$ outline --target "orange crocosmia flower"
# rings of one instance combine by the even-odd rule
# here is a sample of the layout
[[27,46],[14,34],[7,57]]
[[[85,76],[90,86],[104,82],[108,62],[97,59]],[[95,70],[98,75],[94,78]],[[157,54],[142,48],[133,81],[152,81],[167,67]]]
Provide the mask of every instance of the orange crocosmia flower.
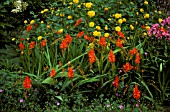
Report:
[[77,26],[83,21],[82,18],[79,18],[76,22],[75,26]]
[[67,41],[65,39],[61,42],[60,47],[60,49],[66,49],[68,45]]
[[101,46],[106,46],[106,41],[105,37],[100,37],[99,44]]
[[74,71],[72,67],[71,67],[69,68],[68,69],[68,78],[71,79],[74,77]]
[[116,46],[119,47],[123,47],[122,42],[118,37],[117,43],[116,41]]
[[136,55],[135,63],[138,64],[140,63],[140,56],[138,52]]
[[125,38],[124,34],[120,31],[119,30],[118,35],[119,37],[124,38]]
[[137,51],[136,47],[134,48],[132,50],[131,49],[129,53],[131,54],[129,55],[133,55],[137,53]]
[[116,75],[114,80],[113,83],[113,87],[114,85],[117,89],[119,85],[119,79],[118,75]]
[[30,80],[29,76],[26,76],[23,82],[23,85],[24,89],[28,89],[31,88],[32,85],[31,84],[32,81]]
[[133,96],[135,99],[139,99],[141,95],[140,96],[140,92],[138,88],[138,84],[137,86],[136,84],[133,90]]
[[82,31],[77,34],[77,38],[79,38],[83,36],[84,35],[84,31]]
[[95,53],[94,49],[91,49],[88,53],[89,61],[90,63],[94,63],[96,60]]
[[26,32],[29,32],[32,28],[31,24],[30,26],[29,24],[26,29]]
[[50,77],[54,77],[56,73],[55,69],[53,68],[52,68],[50,73]]
[[24,38],[20,38],[20,41],[24,41]]
[[92,37],[87,36],[89,35],[84,35],[84,38],[90,42],[93,42],[94,38]]
[[109,62],[113,63],[114,62],[116,61],[115,56],[112,50],[110,50],[108,57]]
[[37,42],[31,42],[29,46],[30,49],[33,49],[36,43]]
[[20,42],[19,47],[20,47],[20,51],[24,50],[24,46],[22,42]]
[[42,40],[41,42],[41,46],[44,47],[46,46],[46,40]]
[[72,38],[68,33],[65,38],[65,40],[68,44],[71,43],[72,39]]
[[124,65],[123,66],[123,70],[126,74],[126,72],[131,70],[132,68],[131,64],[128,62]]

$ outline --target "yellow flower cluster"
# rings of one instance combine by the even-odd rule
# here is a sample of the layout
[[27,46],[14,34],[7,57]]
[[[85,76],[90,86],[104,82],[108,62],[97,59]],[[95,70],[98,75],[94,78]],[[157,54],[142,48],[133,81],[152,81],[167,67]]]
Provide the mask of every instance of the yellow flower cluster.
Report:
[[105,33],[104,36],[105,37],[109,37],[110,34],[109,33]]
[[72,16],[69,16],[66,18],[71,19],[72,19]]
[[116,19],[121,18],[123,16],[119,13],[116,13],[114,16]]
[[73,0],[74,3],[77,4],[79,3],[79,0]]
[[142,9],[141,7],[140,12],[143,13],[144,11],[143,7]]
[[120,26],[116,26],[115,29],[118,33],[119,32],[121,31],[121,27]]
[[134,30],[134,26],[132,25],[130,25],[131,30]]
[[144,4],[147,5],[148,5],[148,1],[145,1]]
[[42,36],[38,36],[38,40],[41,40],[42,38]]
[[119,19],[118,22],[120,24],[124,23],[123,22],[123,19]]
[[86,3],[85,4],[86,9],[87,8],[91,8],[92,5],[94,5],[90,2]]
[[101,36],[101,32],[95,30],[93,33],[93,36]]
[[149,14],[145,14],[144,17],[145,18],[149,18]]
[[161,23],[162,21],[161,17],[160,19],[159,17],[158,22]]
[[102,28],[100,26],[96,26],[96,29],[99,30]]
[[89,25],[90,27],[94,27],[94,22],[90,22]]
[[49,11],[47,10],[49,9],[45,9],[41,11],[42,14]]
[[30,24],[34,24],[35,20],[31,20],[30,23]]
[[88,11],[88,16],[91,17],[95,16],[95,12],[93,11]]

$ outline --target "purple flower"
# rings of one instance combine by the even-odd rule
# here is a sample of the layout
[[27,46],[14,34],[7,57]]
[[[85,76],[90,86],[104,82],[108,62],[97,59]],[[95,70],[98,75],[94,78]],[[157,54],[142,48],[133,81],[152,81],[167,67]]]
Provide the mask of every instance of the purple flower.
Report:
[[110,106],[110,104],[107,104],[108,109]]
[[144,53],[147,57],[148,53],[147,52]]
[[25,100],[22,99],[20,99],[20,103],[21,103]]
[[136,104],[136,107],[140,106],[138,105],[140,104]]
[[118,107],[121,109],[124,107],[121,105]]
[[122,70],[119,70],[120,73],[122,73]]
[[0,90],[0,93],[4,91],[2,90]]

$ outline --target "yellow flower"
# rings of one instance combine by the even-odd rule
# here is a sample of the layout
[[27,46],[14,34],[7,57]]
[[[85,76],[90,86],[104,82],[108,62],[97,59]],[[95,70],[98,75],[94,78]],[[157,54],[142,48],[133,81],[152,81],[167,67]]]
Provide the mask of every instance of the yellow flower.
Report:
[[148,3],[148,1],[145,1],[144,4],[147,5]]
[[79,8],[81,8],[81,5],[76,6]]
[[59,33],[62,33],[64,29],[61,29],[57,31],[61,32]]
[[94,36],[101,36],[101,32],[99,32],[95,30],[93,33]]
[[138,23],[138,21],[136,21],[136,26]]
[[103,9],[106,11],[110,10],[106,7],[106,8]]
[[96,29],[99,30],[102,28],[100,26],[96,26]]
[[115,29],[117,32],[121,31],[121,27],[120,26],[116,26]]
[[25,25],[27,22],[28,24],[27,20],[24,20]]
[[12,38],[12,41],[16,40],[14,39],[16,38]]
[[38,36],[38,40],[41,40],[42,38],[42,36]]
[[90,22],[89,25],[90,27],[94,27],[94,22]]
[[30,38],[27,38],[28,41]]
[[123,18],[123,22],[126,22],[126,18]]
[[145,29],[148,30],[151,28],[149,26],[145,26]]
[[131,30],[134,30],[134,26],[132,25],[130,25]]
[[118,21],[119,24],[122,24],[123,22],[122,18],[121,20],[120,18]]
[[43,15],[44,11],[44,10],[42,10],[41,12]]
[[34,22],[36,21],[32,20],[31,19],[30,24],[34,24]]
[[122,3],[120,0],[119,4],[121,5]]
[[104,26],[106,27],[103,29],[108,30],[108,26]]
[[104,36],[105,37],[109,37],[110,34],[109,33],[105,33]]
[[56,13],[56,17],[57,16],[60,14]]
[[49,9],[44,9],[44,12],[47,12],[48,10]]
[[136,12],[136,16],[137,15],[140,13]]
[[65,15],[66,14],[60,13],[60,17],[64,17]]
[[87,8],[91,8],[92,5],[94,5],[90,2],[86,3],[85,4],[86,9]]
[[69,5],[72,5],[73,3],[74,2],[70,2]]
[[133,4],[133,2],[130,2],[130,4]]
[[94,43],[93,42],[88,45],[90,46],[87,46],[87,48],[91,48],[89,47],[94,48]]
[[145,14],[144,17],[145,18],[149,18],[149,14]]
[[162,12],[160,11],[158,11],[158,14],[162,14]]
[[76,4],[78,4],[79,0],[74,0],[72,1]]
[[160,19],[159,17],[158,22],[161,23],[162,21],[161,17]]
[[114,15],[116,19],[121,17],[122,15],[119,13],[117,13]]
[[115,17],[115,14],[112,14],[112,17]]
[[108,18],[109,22],[111,19],[112,18]]
[[71,19],[72,19],[72,16],[69,16],[66,18]]
[[143,13],[144,11],[143,7],[142,9],[141,7],[140,12]]
[[148,34],[145,32],[142,34],[145,36]]
[[51,14],[55,13],[54,12],[54,10],[51,10]]
[[47,25],[48,30],[50,27],[50,25]]
[[92,17],[95,16],[95,12],[93,11],[88,11],[88,16]]
[[41,21],[41,24],[45,23],[43,22],[45,21]]

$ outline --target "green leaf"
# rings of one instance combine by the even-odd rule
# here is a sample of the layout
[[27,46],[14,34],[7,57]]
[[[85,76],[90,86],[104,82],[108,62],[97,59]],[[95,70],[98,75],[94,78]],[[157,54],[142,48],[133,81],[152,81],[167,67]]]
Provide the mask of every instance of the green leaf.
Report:
[[162,72],[162,62],[160,65],[160,72]]
[[100,18],[100,20],[103,24],[104,23],[104,19],[102,18]]
[[62,101],[63,101],[62,97],[60,96],[55,96],[56,98]]
[[42,83],[45,84],[52,84],[53,81],[51,77],[46,78]]

